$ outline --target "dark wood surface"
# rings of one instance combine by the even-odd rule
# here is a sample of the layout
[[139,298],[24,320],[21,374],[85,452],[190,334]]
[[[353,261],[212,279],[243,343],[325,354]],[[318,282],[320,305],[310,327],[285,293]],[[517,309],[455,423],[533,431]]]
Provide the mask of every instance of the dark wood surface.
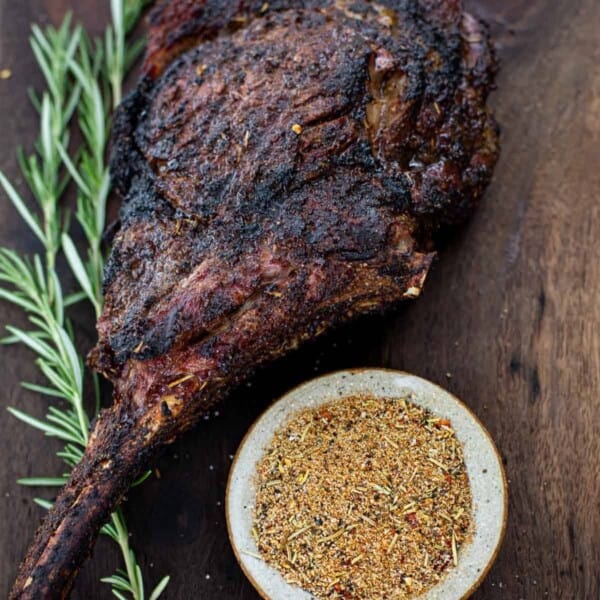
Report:
[[[502,156],[485,202],[469,226],[450,243],[431,273],[422,298],[384,319],[370,319],[353,325],[275,365],[234,396],[194,432],[172,446],[158,464],[161,476],[132,491],[126,510],[135,546],[149,584],[167,572],[173,576],[166,598],[250,599],[257,597],[236,564],[227,539],[223,503],[230,458],[249,425],[273,398],[313,375],[351,366],[379,365],[407,370],[440,383],[466,401],[488,426],[504,458],[510,485],[510,514],[506,538],[497,562],[475,598],[532,599],[541,598],[594,599],[600,596],[600,434],[600,58],[600,3],[596,0],[485,0],[469,4],[492,24],[502,65],[493,101],[502,130]],[[14,153],[17,144],[30,144],[38,127],[26,97],[27,86],[41,83],[27,41],[30,23],[59,22],[68,7],[93,31],[102,30],[108,3],[103,0],[0,0],[0,68],[11,68],[12,78],[0,81],[0,169],[19,182]],[[62,467],[54,455],[57,443],[20,424],[3,411],[0,415],[0,593],[6,593],[42,511],[31,502],[35,493],[14,483],[19,476],[57,474]],[[16,406],[42,416],[47,401],[19,388],[19,380],[38,380],[28,352],[21,347],[2,348],[2,406]],[[116,548],[102,539],[78,579],[74,597],[89,600],[109,597],[108,587],[98,583],[100,577],[112,573],[118,562]],[[3,195],[0,201],[0,244],[30,251],[37,247]],[[85,348],[94,343],[93,315],[82,309],[73,316]],[[23,322],[18,310],[1,303],[0,323]]]

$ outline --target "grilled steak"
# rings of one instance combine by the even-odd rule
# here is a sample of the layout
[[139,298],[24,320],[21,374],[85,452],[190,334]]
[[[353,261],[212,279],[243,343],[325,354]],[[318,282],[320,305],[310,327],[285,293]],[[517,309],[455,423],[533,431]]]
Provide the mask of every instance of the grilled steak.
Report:
[[435,253],[433,233],[468,216],[490,179],[498,151],[496,125],[486,105],[495,67],[485,29],[462,9],[459,0],[272,1],[175,0],[153,10],[144,74],[137,87],[119,109],[114,129],[113,178],[123,200],[120,224],[106,272],[104,312],[98,324],[99,341],[89,360],[114,383],[114,404],[97,419],[84,457],[38,531],[12,591],[12,598],[65,598],[100,529],[133,480],[161,448],[194,425],[201,415],[260,365],[358,314],[381,310],[401,300],[418,296]]

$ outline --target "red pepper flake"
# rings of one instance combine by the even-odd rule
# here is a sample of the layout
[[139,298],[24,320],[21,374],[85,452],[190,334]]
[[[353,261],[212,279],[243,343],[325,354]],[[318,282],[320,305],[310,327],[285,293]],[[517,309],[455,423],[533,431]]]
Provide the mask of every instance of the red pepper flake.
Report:
[[406,515],[406,519],[410,524],[412,528],[415,528],[419,526],[419,522],[415,512],[411,512]]
[[329,422],[333,419],[333,415],[329,409],[325,408],[321,408],[318,413],[319,417]]

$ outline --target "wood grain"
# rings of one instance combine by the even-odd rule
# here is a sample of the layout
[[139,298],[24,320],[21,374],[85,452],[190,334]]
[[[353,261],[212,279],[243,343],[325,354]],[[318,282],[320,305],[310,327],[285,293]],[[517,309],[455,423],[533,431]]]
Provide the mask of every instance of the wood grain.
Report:
[[[506,539],[496,565],[475,597],[479,599],[596,598],[600,595],[600,474],[599,470],[600,304],[600,151],[600,4],[595,0],[482,0],[468,4],[491,22],[502,64],[494,101],[503,131],[503,153],[485,202],[466,230],[452,239],[429,278],[423,298],[386,318],[364,320],[276,364],[237,393],[194,433],[174,445],[157,464],[161,476],[132,491],[128,517],[147,580],[152,583],[165,573],[173,575],[167,598],[249,599],[257,597],[235,563],[226,535],[222,500],[231,456],[248,426],[269,402],[290,387],[315,374],[352,366],[379,365],[404,369],[436,381],[465,400],[485,422],[503,454],[510,483],[510,517]],[[26,102],[26,86],[41,83],[26,41],[30,22],[58,22],[70,6],[91,30],[99,31],[107,14],[104,0],[0,0],[0,68],[11,68],[12,78],[0,82],[0,117],[2,124],[0,169],[19,182],[13,151],[18,143],[30,143],[36,131],[35,115]],[[0,417],[0,500],[0,593],[6,592],[42,511],[31,502],[35,492],[15,485],[17,477],[60,472],[54,444],[5,415]],[[4,406],[17,406],[42,416],[45,401],[19,388],[19,380],[37,380],[28,352],[21,348],[1,349]],[[102,540],[79,578],[74,597],[91,600],[110,597],[107,588],[97,582],[119,564],[113,546]],[[0,203],[0,243],[23,250],[37,249],[4,197]],[[93,344],[92,315],[84,310],[73,315],[84,346]],[[19,312],[1,303],[0,323],[21,322]]]

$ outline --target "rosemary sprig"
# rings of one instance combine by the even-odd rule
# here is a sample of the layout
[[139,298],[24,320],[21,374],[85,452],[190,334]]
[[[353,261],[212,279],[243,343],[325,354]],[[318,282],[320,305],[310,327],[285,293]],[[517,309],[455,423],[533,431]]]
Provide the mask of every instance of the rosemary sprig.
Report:
[[143,37],[129,45],[125,44],[127,34],[135,24],[147,0],[111,0],[112,25],[107,28],[104,38],[104,46],[97,40],[93,51],[91,42],[83,35],[76,61],[72,57],[68,64],[81,91],[77,116],[79,126],[84,138],[84,144],[79,156],[78,167],[74,164],[64,146],[59,146],[59,151],[66,167],[78,187],[77,209],[76,217],[83,230],[87,243],[87,258],[81,259],[73,242],[67,233],[62,234],[63,249],[71,267],[83,291],[94,307],[98,318],[102,305],[102,274],[104,263],[101,248],[102,235],[105,227],[105,208],[110,185],[109,171],[105,161],[106,147],[108,140],[111,106],[115,108],[121,102],[123,77],[143,49]]
[[[20,150],[19,162],[29,188],[38,205],[37,211],[31,209],[4,175],[0,172],[0,184],[25,222],[42,244],[44,256],[23,257],[11,250],[0,247],[0,297],[24,309],[31,326],[29,330],[7,325],[8,336],[1,343],[23,343],[37,355],[36,364],[47,381],[46,385],[23,382],[24,388],[63,401],[63,406],[50,406],[45,419],[37,419],[15,408],[8,409],[18,419],[65,443],[57,454],[71,470],[81,459],[88,439],[90,418],[84,407],[84,363],[76,349],[72,327],[65,313],[71,304],[87,297],[99,315],[102,305],[101,282],[104,260],[101,244],[110,179],[105,158],[111,111],[121,99],[123,77],[142,48],[142,42],[126,43],[126,36],[139,17],[146,0],[111,0],[112,25],[108,26],[103,40],[90,41],[80,26],[72,27],[70,15],[59,28],[48,27],[45,31],[34,25],[31,40],[32,48],[45,79],[46,89],[40,97],[31,91],[30,96],[40,116],[40,134],[33,154],[27,157]],[[112,594],[121,599],[146,599],[141,569],[128,542],[130,536],[120,507],[101,531],[118,543],[126,567],[101,580],[111,585]],[[74,180],[78,190],[76,218],[84,232],[87,248],[83,260],[68,232],[69,214],[59,203],[70,180]],[[65,296],[55,269],[57,256],[61,246],[80,286],[81,291]],[[67,481],[69,472],[59,477],[36,477],[18,480],[22,485],[43,486],[61,486]],[[83,140],[82,146],[75,152],[69,150],[69,129],[75,112]],[[157,600],[169,583],[169,576],[163,578],[147,598]],[[50,508],[50,501],[35,499],[40,506]],[[96,412],[99,405],[97,380],[95,378]]]
[[76,217],[84,232],[87,248],[87,258],[82,260],[70,236],[66,232],[61,235],[63,249],[70,266],[82,290],[94,307],[97,318],[100,314],[102,306],[101,280],[104,263],[101,246],[102,234],[104,230],[106,201],[110,187],[109,171],[104,159],[108,135],[109,111],[98,81],[101,70],[102,46],[98,44],[94,53],[88,39],[83,37],[76,60],[70,61],[70,68],[81,90],[81,97],[77,113],[78,124],[84,140],[76,166],[63,146],[59,146],[59,151],[65,165],[78,188]]
[[1,174],[0,181],[21,216],[44,247],[46,266],[50,271],[54,270],[56,257],[60,244],[60,236],[66,224],[58,214],[58,202],[68,183],[68,178],[61,174],[61,157],[58,150],[59,146],[67,147],[69,139],[69,123],[79,98],[79,85],[72,85],[69,69],[69,64],[76,52],[80,42],[81,28],[71,29],[71,19],[68,15],[59,29],[48,27],[45,35],[37,25],[32,27],[31,46],[39,66],[44,76],[47,88],[40,97],[30,90],[30,97],[40,116],[40,134],[34,145],[35,152],[27,157],[20,148],[18,154],[20,166],[28,186],[40,209],[41,219],[30,211],[17,192]]

